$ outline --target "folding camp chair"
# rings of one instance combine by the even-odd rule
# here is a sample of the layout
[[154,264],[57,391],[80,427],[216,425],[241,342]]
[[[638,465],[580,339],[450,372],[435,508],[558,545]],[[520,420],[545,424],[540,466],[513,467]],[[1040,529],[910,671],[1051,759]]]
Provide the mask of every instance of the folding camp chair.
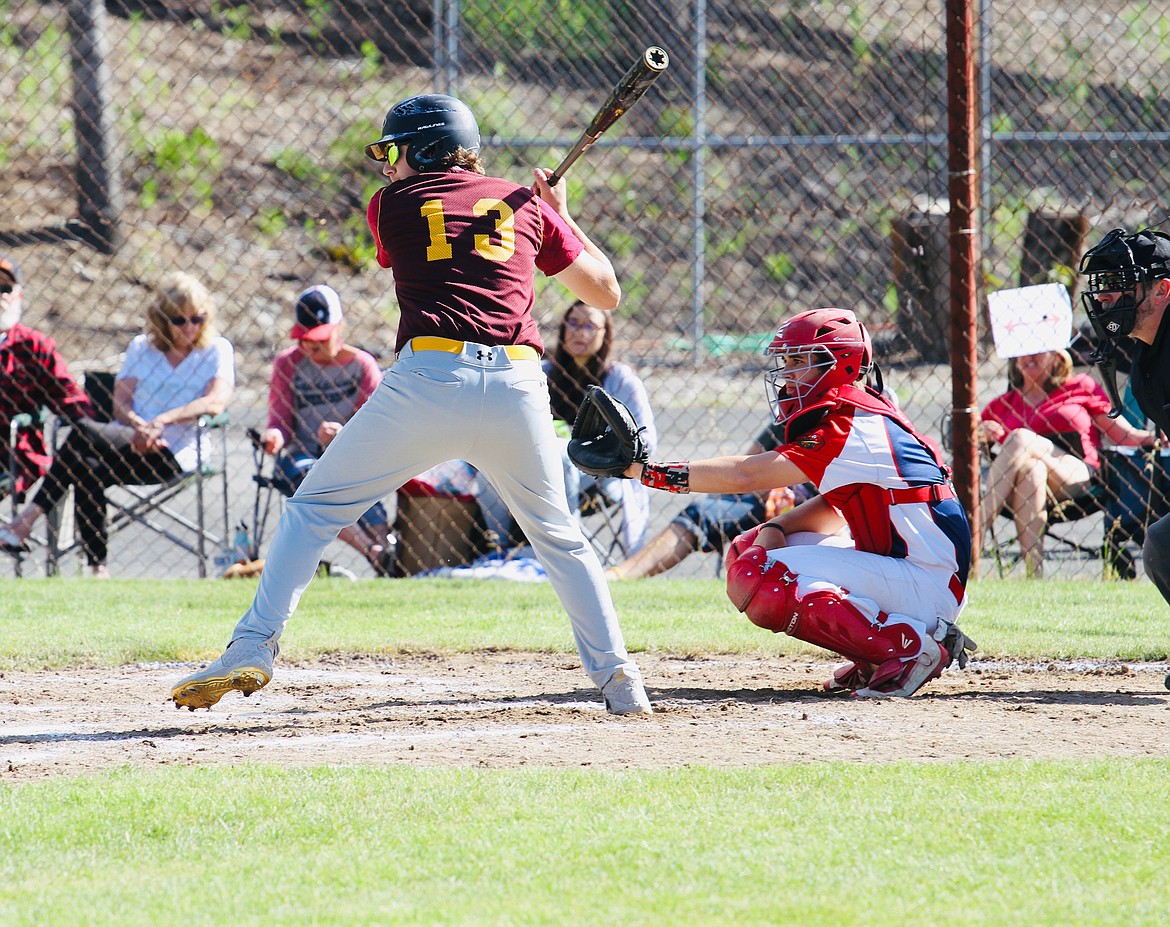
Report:
[[[6,469],[0,476],[0,499],[7,497],[11,506],[11,518],[15,520],[21,506],[28,496],[28,492],[18,490],[20,471],[17,447],[21,435],[28,432],[40,432],[44,434],[44,443],[47,448],[54,448],[56,424],[56,417],[46,408],[34,413],[21,413],[13,417],[9,424],[9,456]],[[15,578],[22,578],[26,551],[15,551],[10,554],[13,560]],[[29,538],[29,548],[46,542],[41,538],[34,536]]]
[[622,541],[625,515],[620,500],[614,501],[606,495],[598,484],[592,484],[581,493],[579,521],[586,538],[594,549],[604,567],[614,566],[628,556]]
[[[201,437],[197,444],[197,462],[194,468],[162,483],[143,485],[115,485],[107,489],[108,522],[107,529],[110,537],[136,525],[165,539],[196,557],[199,578],[207,577],[209,557],[229,544],[230,522],[228,509],[227,436],[228,415],[224,413],[217,416],[201,416],[196,424]],[[84,386],[93,406],[96,422],[113,421],[113,391],[115,374],[104,372],[86,372]],[[80,549],[80,541],[74,540],[64,545],[53,535],[60,522],[60,512],[54,512],[50,518],[51,532],[48,571],[51,575],[57,573],[61,556]],[[208,487],[214,481],[219,483],[222,497],[222,531],[212,531],[208,524]],[[213,431],[219,436],[220,449],[218,461],[206,460],[203,455],[204,442]],[[194,504],[182,505],[182,498],[191,487],[195,490]]]
[[[1099,478],[1095,477],[1083,490],[1069,499],[1058,500],[1047,489],[1045,504],[1047,516],[1044,534],[1045,539],[1054,543],[1045,556],[1055,555],[1062,551],[1070,558],[1092,560],[1102,557],[1102,547],[1099,541],[1086,542],[1079,539],[1076,530],[1057,527],[1072,525],[1099,513],[1104,509],[1107,495],[1106,488]],[[1004,577],[1010,568],[1006,551],[1010,541],[1001,541],[993,523],[991,533],[994,546],[993,551],[999,577]],[[1049,437],[1080,456],[1080,437],[1073,435]],[[998,516],[1012,521],[1012,512],[1009,505],[1005,505]],[[1015,540],[1013,525],[1011,541]]]
[[1151,449],[1132,447],[1115,447],[1101,449],[1101,481],[1103,489],[1105,519],[1103,549],[1109,578],[1132,579],[1137,575],[1130,544],[1142,546],[1149,525],[1170,510],[1170,448]]
[[609,567],[624,559],[621,546],[621,530],[622,512],[619,504],[612,501],[594,485],[582,492],[579,519],[584,535],[593,547],[603,566]]

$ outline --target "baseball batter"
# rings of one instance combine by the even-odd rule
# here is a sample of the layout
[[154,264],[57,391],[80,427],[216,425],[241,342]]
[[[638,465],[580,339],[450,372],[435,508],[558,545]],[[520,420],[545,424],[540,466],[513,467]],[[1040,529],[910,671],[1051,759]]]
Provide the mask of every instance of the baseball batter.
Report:
[[531,188],[482,174],[478,125],[467,105],[446,95],[421,95],[396,104],[386,115],[382,137],[365,149],[370,158],[383,163],[389,184],[374,194],[367,211],[380,266],[392,269],[401,316],[396,344],[397,360],[372,396],[338,434],[288,503],[275,533],[254,602],[237,625],[223,657],[180,682],[171,690],[176,706],[209,707],[232,689],[249,695],[270,681],[279,638],[328,543],[375,502],[428,468],[453,457],[468,460],[494,484],[534,548],[567,612],[584,668],[601,691],[608,712],[622,715],[651,713],[638,667],[627,654],[601,565],[568,509],[547,384],[540,362],[543,347],[533,315],[535,271],[557,277],[578,299],[607,310],[617,306],[621,291],[609,260],[578,227],[567,211],[564,184],[549,186],[549,172],[538,168]]
[[726,555],[728,596],[757,625],[842,654],[847,660],[824,685],[826,690],[872,697],[911,696],[953,662],[963,666],[975,645],[955,625],[964,603],[972,540],[967,518],[949,482],[948,473],[927,443],[891,402],[863,383],[874,363],[870,337],[853,312],[841,309],[818,309],[796,315],[780,326],[766,353],[778,362],[765,376],[776,421],[784,426],[784,442],[774,450],[753,455],[668,463],[632,463],[625,472],[653,488],[677,492],[739,493],[812,481],[821,493],[734,539]]

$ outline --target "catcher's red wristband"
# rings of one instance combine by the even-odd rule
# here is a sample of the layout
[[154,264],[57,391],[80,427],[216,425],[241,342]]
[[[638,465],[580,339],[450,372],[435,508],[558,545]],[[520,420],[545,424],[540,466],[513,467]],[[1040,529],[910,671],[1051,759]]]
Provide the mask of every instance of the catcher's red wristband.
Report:
[[689,460],[665,463],[652,463],[648,462],[644,464],[641,479],[641,483],[651,488],[676,493],[689,493]]

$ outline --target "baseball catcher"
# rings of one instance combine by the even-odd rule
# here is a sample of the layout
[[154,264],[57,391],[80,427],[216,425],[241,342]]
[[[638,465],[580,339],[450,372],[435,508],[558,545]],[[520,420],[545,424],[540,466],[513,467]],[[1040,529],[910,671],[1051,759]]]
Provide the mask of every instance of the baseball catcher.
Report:
[[629,409],[620,401],[598,386],[590,386],[587,390],[573,425],[567,451],[572,462],[585,473],[596,478],[623,477],[632,464],[646,462],[648,454],[641,436],[642,432]]
[[[672,492],[736,493],[813,482],[820,494],[736,537],[726,553],[727,592],[733,604],[755,624],[838,653],[847,659],[824,685],[826,691],[869,697],[909,697],[953,663],[963,667],[975,645],[955,624],[965,603],[972,537],[966,515],[932,446],[881,391],[868,332],[850,309],[828,308],[802,312],[782,323],[765,353],[775,362],[764,378],[775,421],[783,428],[783,442],[774,450],[756,454],[664,463],[634,461],[624,474],[651,487]],[[625,458],[626,431],[611,425],[614,464]],[[865,384],[872,372],[877,387]]]

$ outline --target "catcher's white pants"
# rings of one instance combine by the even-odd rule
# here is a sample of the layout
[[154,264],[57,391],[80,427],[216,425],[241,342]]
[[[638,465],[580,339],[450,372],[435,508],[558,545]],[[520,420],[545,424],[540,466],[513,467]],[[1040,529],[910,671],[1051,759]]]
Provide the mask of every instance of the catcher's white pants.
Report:
[[278,638],[316,571],[325,548],[345,526],[351,525],[374,503],[426,469],[449,459],[464,459],[483,472],[499,492],[532,545],[567,612],[585,671],[599,688],[620,668],[638,673],[628,655],[602,567],[567,506],[558,440],[553,427],[546,377],[538,361],[510,360],[503,349],[467,343],[461,354],[404,349],[373,395],[344,427],[287,503],[272,540],[254,602],[236,626],[234,637]]
[[788,546],[768,551],[768,565],[780,559],[797,578],[797,594],[801,596],[818,589],[832,589],[859,607],[862,612],[871,617],[879,610],[926,619],[942,618],[954,622],[966,605],[966,595],[957,600],[950,586],[951,574],[944,568],[929,566],[902,559],[856,550],[850,537],[829,536],[808,532],[791,534],[787,539]]

